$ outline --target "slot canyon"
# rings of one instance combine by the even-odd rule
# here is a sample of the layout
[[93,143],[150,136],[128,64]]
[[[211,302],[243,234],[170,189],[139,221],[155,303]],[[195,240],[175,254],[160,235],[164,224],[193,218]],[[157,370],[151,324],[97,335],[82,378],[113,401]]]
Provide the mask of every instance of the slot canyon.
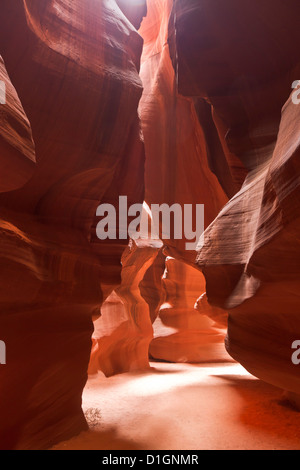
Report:
[[[300,450],[300,0],[0,0],[0,166],[0,450],[256,450]],[[204,209],[201,234],[195,227],[196,207]],[[151,229],[156,207],[162,208],[155,233]],[[99,235],[110,207],[116,218],[107,217],[105,236]],[[124,197],[127,203],[126,218],[120,202]],[[182,210],[179,224],[175,209]],[[132,235],[134,225],[139,236]]]

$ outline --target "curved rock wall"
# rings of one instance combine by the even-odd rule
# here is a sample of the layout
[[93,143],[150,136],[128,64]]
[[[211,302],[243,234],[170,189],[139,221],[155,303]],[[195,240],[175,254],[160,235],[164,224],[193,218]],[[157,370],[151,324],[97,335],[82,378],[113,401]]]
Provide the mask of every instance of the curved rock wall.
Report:
[[0,184],[0,193],[17,189],[26,183],[34,173],[36,160],[35,153],[35,149],[30,124],[20,101],[17,93],[10,80],[2,57],[0,55],[0,80],[1,92],[0,117],[1,121],[0,136],[0,163],[1,167]]
[[[225,166],[221,163],[226,160],[213,119],[210,106],[204,100],[196,102],[177,93],[176,77],[172,62],[172,42],[175,35],[174,20],[172,13],[173,1],[151,0],[148,4],[148,13],[141,26],[140,33],[144,39],[144,46],[141,64],[141,77],[145,88],[139,107],[145,144],[146,159],[145,170],[145,198],[148,205],[166,203],[170,206],[177,203],[183,208],[185,204],[192,204],[194,209],[197,204],[205,204],[205,225],[207,227],[227,201],[227,194],[232,195],[236,189],[231,178],[223,186],[213,173],[212,157],[220,164],[225,173]],[[195,362],[222,358],[227,356],[226,351],[221,352],[224,333],[214,331],[213,322],[204,317],[206,309],[194,309],[197,298],[205,292],[204,276],[194,266],[196,252],[186,250],[187,239],[175,240],[171,233],[171,240],[163,240],[165,246],[164,253],[167,258],[162,284],[156,287],[160,290],[160,305],[155,313],[157,317],[154,323],[154,338],[150,347],[150,355],[157,359],[172,361]],[[167,298],[169,309],[165,308]],[[170,293],[167,288],[172,285]],[[190,267],[184,264],[189,263]]]
[[[291,84],[300,77],[297,18],[299,0],[259,0],[173,0],[71,0],[1,0],[0,83],[6,83],[5,103],[0,104],[0,340],[6,340],[7,363],[0,368],[0,447],[4,449],[42,449],[79,432],[87,427],[81,408],[81,396],[88,372],[103,371],[106,375],[149,368],[149,356],[159,360],[196,362],[228,359],[221,350],[228,318],[227,351],[253,374],[295,395],[300,393],[299,371],[291,360],[293,340],[300,340],[299,300],[299,128],[300,108],[290,99]],[[102,202],[118,206],[120,195],[128,197],[128,206],[135,204],[205,204],[205,231],[197,252],[185,250],[186,239],[156,240],[133,241],[123,240],[99,240],[96,235],[96,209]]]
[[178,0],[173,3],[176,34],[176,67],[179,93],[204,99],[211,104],[215,123],[232,174],[242,182],[242,169],[248,173],[241,189],[230,201],[207,230],[204,236],[204,246],[198,253],[198,266],[202,269],[207,281],[207,296],[210,303],[229,312],[227,347],[229,353],[255,375],[275,385],[296,393],[300,393],[298,368],[292,363],[292,343],[300,337],[299,298],[296,285],[299,285],[299,246],[297,232],[300,214],[298,201],[299,173],[299,109],[289,97],[292,83],[299,77],[299,30],[296,17],[300,7],[297,1],[285,2],[264,0],[260,2],[229,0],[225,2],[214,1]]
[[[216,216],[228,199],[216,178],[209,168],[208,157],[209,149],[203,128],[197,117],[197,113],[193,101],[178,94],[174,70],[171,59],[168,38],[175,31],[169,30],[173,1],[151,0],[148,4],[148,13],[139,32],[145,40],[140,74],[144,85],[144,91],[139,107],[145,144],[146,159],[145,172],[145,199],[148,205],[165,203],[171,206],[175,203],[179,203],[182,207],[186,204],[205,204],[205,225],[207,226]],[[186,251],[185,246],[187,241],[185,237],[181,240],[175,240],[172,236],[170,240],[163,240],[165,244],[169,248],[168,253],[175,257],[181,257],[188,262],[194,263],[195,255],[193,251]],[[217,133],[213,135],[213,124],[211,116],[206,108],[206,117],[205,124],[208,128],[212,127],[211,139],[215,137],[216,147],[218,143]]]
[[[143,40],[114,1],[76,0],[54,0],[43,2],[32,0],[2,0],[1,5],[0,52],[4,60],[10,81],[1,62],[1,76],[8,86],[8,105],[1,105],[1,162],[7,169],[9,180],[1,184],[0,207],[1,242],[0,295],[0,332],[7,349],[7,365],[1,366],[0,421],[0,445],[4,448],[44,448],[87,427],[81,408],[81,394],[86,381],[93,327],[92,317],[99,314],[101,303],[121,281],[121,256],[128,241],[98,241],[95,232],[97,207],[102,201],[117,206],[119,195],[127,195],[129,204],[144,201],[144,149],[141,141],[137,108],[143,89],[138,73]],[[140,12],[135,21],[142,20]]]

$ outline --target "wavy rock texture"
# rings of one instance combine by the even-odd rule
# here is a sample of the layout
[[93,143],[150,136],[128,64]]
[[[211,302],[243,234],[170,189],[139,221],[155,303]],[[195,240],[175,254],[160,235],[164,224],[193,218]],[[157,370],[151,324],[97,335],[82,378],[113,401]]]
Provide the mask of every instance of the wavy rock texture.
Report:
[[189,96],[204,98],[212,105],[214,119],[229,167],[236,180],[241,180],[243,167],[248,173],[240,191],[234,196],[207,230],[204,237],[205,243],[198,256],[198,264],[202,269],[207,281],[207,295],[210,303],[229,312],[227,347],[230,354],[256,376],[294,393],[300,393],[299,371],[291,362],[291,343],[300,337],[299,302],[299,242],[297,234],[299,227],[299,108],[288,99],[293,81],[299,78],[299,30],[296,17],[299,7],[297,0],[286,3],[274,1],[270,12],[270,2],[264,0],[260,2],[229,0],[225,2],[213,1],[177,0],[174,5],[176,56],[172,59],[176,66],[179,92]]
[[[14,190],[0,195],[1,232],[0,309],[0,333],[7,346],[7,366],[1,367],[0,426],[1,448],[44,448],[86,428],[86,423],[81,408],[81,393],[86,381],[93,327],[92,317],[98,314],[101,303],[121,281],[121,257],[127,241],[99,242],[95,233],[97,206],[104,201],[117,205],[119,195],[127,195],[129,204],[143,201],[144,149],[141,141],[137,109],[143,88],[138,74],[143,41],[115,1],[77,0],[54,0],[43,2],[32,0],[2,0],[1,7],[0,49],[11,81],[25,109],[26,117],[1,61],[1,75],[8,84],[8,107],[4,108],[6,126],[1,129],[1,162],[9,173],[12,165],[16,178],[1,186],[1,190]],[[31,129],[35,144],[37,165],[31,177],[34,156]],[[140,11],[135,19],[138,25],[142,16]],[[9,133],[14,133],[12,146]]]
[[[283,109],[282,118],[277,143],[269,161],[248,176],[241,191],[224,209],[208,230],[206,236],[219,242],[218,248],[215,243],[207,243],[200,253],[198,260],[199,265],[205,265],[204,270],[208,283],[207,292],[211,302],[228,309],[229,315],[227,346],[229,353],[252,373],[270,383],[295,393],[300,393],[300,385],[297,367],[292,362],[292,343],[300,337],[299,306],[300,302],[299,291],[299,239],[298,235],[300,210],[299,203],[299,130],[300,108],[289,100]],[[216,278],[220,279],[222,273],[226,280],[223,284],[219,281],[219,289],[215,288]],[[235,236],[233,240],[232,224],[236,224]],[[242,209],[244,216],[238,217]]]
[[34,172],[36,159],[35,156],[35,148],[32,135],[31,127],[15,89],[10,80],[2,58],[0,55],[0,83],[2,82],[1,89],[3,93],[4,103],[0,105],[0,163],[1,167],[0,184],[0,192],[10,191],[19,188],[27,182]]
[[111,376],[120,373],[131,371],[145,370],[149,368],[149,346],[153,336],[153,331],[149,307],[142,294],[140,285],[143,281],[145,286],[144,275],[153,264],[160,250],[160,243],[148,241],[131,241],[130,246],[126,249],[122,258],[122,280],[121,284],[102,306],[100,319],[95,322],[95,330],[89,370],[90,375],[100,370],[107,376]]
[[217,324],[208,318],[207,311],[203,304],[196,311],[195,301],[201,292],[205,292],[205,281],[202,273],[190,266],[173,258],[167,257],[165,264],[165,270],[162,280],[162,295],[157,317],[153,325],[154,333],[154,338],[150,345],[150,355],[154,358],[171,362],[190,363],[219,362],[231,359],[226,352],[224,346],[225,333],[223,325]]
[[[166,203],[170,205],[176,203],[183,204],[205,204],[205,226],[209,225],[224,205],[228,199],[215,176],[211,171],[208,163],[210,150],[201,124],[198,119],[196,110],[192,100],[178,95],[174,70],[172,65],[168,43],[168,38],[175,30],[169,32],[169,24],[173,1],[154,0],[148,3],[148,13],[139,32],[145,40],[140,74],[144,85],[144,91],[140,104],[140,112],[145,143],[146,156],[145,175],[145,199],[148,205]],[[186,238],[174,240],[172,236],[172,240],[163,240],[169,249],[169,253],[177,258],[181,257],[188,262],[194,263],[195,255],[194,251],[185,251]],[[205,107],[203,112],[206,116],[205,126],[212,131],[210,137],[217,148],[219,141],[209,110]],[[222,152],[221,145],[217,151]]]
[[[231,195],[239,188],[234,186],[233,180],[229,178],[223,188],[213,172],[212,157],[221,162],[221,169],[226,173],[221,161],[226,161],[209,106],[204,101],[194,104],[193,100],[178,94],[175,74],[171,59],[169,43],[175,34],[174,25],[172,28],[172,1],[152,0],[148,4],[148,13],[141,26],[140,33],[144,39],[144,48],[142,57],[141,76],[144,87],[144,92],[139,106],[145,143],[146,158],[145,173],[145,200],[149,205],[166,203],[171,205],[178,202],[182,207],[186,204],[205,204],[205,226],[209,225],[227,201],[227,191]],[[160,304],[165,304],[167,297],[170,305],[168,309],[161,305],[152,314],[153,320],[159,315],[154,324],[155,340],[151,343],[150,352],[155,359],[196,362],[214,358],[218,360],[227,355],[225,351],[221,353],[222,332],[215,332],[211,321],[204,317],[205,309],[193,310],[197,300],[205,291],[204,278],[201,272],[193,267],[186,266],[182,263],[169,259],[164,267],[165,277],[163,283],[155,281],[153,286],[160,295]],[[170,240],[163,239],[166,255],[194,265],[196,254],[193,250],[187,251],[185,245],[188,241],[184,236],[182,240],[175,240],[172,233]],[[170,293],[165,284],[173,286]],[[148,282],[145,294],[151,289]]]
[[[300,339],[299,302],[299,141],[299,108],[289,98],[292,82],[300,77],[298,13],[300,0],[259,0],[148,0],[72,0],[1,0],[0,78],[6,85],[6,105],[0,105],[0,339],[6,342],[8,363],[0,368],[0,447],[4,449],[44,449],[87,428],[81,408],[81,394],[89,372],[103,371],[107,375],[149,368],[149,355],[160,360],[197,362],[229,359],[222,350],[228,311],[227,351],[253,374],[285,390],[295,403],[299,402],[300,381],[297,367],[291,363],[292,341]],[[96,210],[100,203],[110,203],[117,207],[119,195],[128,195],[128,206],[134,203],[205,204],[205,232],[200,252],[185,250],[186,238],[165,240],[165,248],[150,239],[128,245],[128,240],[99,241],[96,236]],[[141,137],[139,115],[142,122],[144,144]]]

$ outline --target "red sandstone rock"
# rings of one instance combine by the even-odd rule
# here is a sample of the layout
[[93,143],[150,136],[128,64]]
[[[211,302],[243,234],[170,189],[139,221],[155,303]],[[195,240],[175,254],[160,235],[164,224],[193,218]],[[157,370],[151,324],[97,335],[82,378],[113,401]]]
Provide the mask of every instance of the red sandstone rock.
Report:
[[[299,59],[298,49],[299,31],[295,19],[295,13],[299,11],[299,4],[297,0],[292,0],[284,4],[279,0],[275,0],[272,4],[267,0],[262,0],[258,5],[250,0],[246,0],[242,3],[237,0],[227,0],[223,2],[216,0],[203,0],[200,5],[198,0],[177,0],[174,4],[173,14],[176,33],[172,39],[172,59],[176,69],[179,94],[196,98],[203,98],[212,105],[213,117],[233,177],[241,186],[248,171],[256,168],[258,164],[270,157],[270,152],[276,141],[280,119],[280,111],[289,95],[292,82],[298,77]],[[220,172],[216,171],[217,177],[222,178]],[[289,29],[288,35],[283,25]]]
[[195,301],[201,292],[205,292],[205,282],[203,274],[199,271],[188,265],[172,258],[167,258],[165,264],[166,268],[162,281],[162,296],[158,316],[154,323],[154,338],[150,346],[150,353],[153,358],[173,362],[188,362],[192,363],[217,362],[230,359],[224,347],[225,330],[217,328],[215,323],[208,318],[206,310],[202,305],[198,307],[199,311],[195,309]]
[[299,372],[291,360],[291,344],[300,334],[298,285],[300,277],[298,232],[299,220],[298,188],[299,160],[299,108],[288,99],[293,81],[299,78],[299,30],[296,17],[300,4],[293,0],[287,4],[280,1],[272,2],[272,12],[268,1],[259,2],[230,0],[223,2],[214,1],[178,0],[174,5],[176,57],[172,60],[176,66],[179,92],[185,95],[203,98],[212,105],[214,121],[232,174],[237,182],[242,181],[245,168],[248,173],[242,188],[225,207],[207,230],[204,237],[205,243],[198,256],[198,264],[202,269],[207,281],[207,296],[210,303],[229,312],[229,321],[227,346],[229,353],[255,375],[293,393],[300,393]]
[[[196,110],[192,100],[177,94],[175,75],[170,56],[170,52],[168,44],[169,24],[173,1],[154,0],[148,3],[148,13],[143,22],[140,32],[145,42],[142,58],[141,75],[144,87],[144,91],[140,104],[140,112],[145,143],[146,158],[145,173],[145,199],[148,205],[166,203],[170,205],[176,203],[183,204],[205,204],[205,226],[209,225],[226,202],[227,198],[221,186],[209,167],[209,150],[203,128],[198,119]],[[185,251],[185,245],[187,241],[184,236],[182,240],[163,240],[168,247],[171,256],[180,257],[189,262],[194,263],[195,255],[193,251]],[[213,134],[213,129],[209,138],[211,142],[215,141],[217,147],[219,140],[217,134]],[[211,123],[207,118],[205,122],[206,127],[214,126],[210,115]],[[223,150],[218,147],[218,153]]]
[[132,241],[122,257],[122,282],[114,294],[107,299],[101,309],[101,316],[95,323],[94,341],[89,369],[90,375],[100,370],[107,376],[131,371],[146,370],[149,366],[149,345],[153,337],[153,330],[148,305],[141,294],[140,285],[146,272],[153,263],[159,252],[159,247],[157,243],[137,241]]
[[[144,91],[140,104],[140,111],[145,142],[146,159],[145,172],[145,199],[148,204],[179,203],[183,208],[185,204],[205,204],[205,226],[209,225],[227,200],[226,193],[231,196],[237,189],[231,180],[226,180],[224,184],[225,192],[213,172],[213,166],[215,160],[226,176],[226,165],[228,167],[212,116],[210,106],[203,102],[194,104],[192,99],[185,98],[177,93],[176,78],[171,59],[168,41],[175,32],[172,28],[172,1],[153,0],[148,3],[148,13],[142,24],[140,32],[145,41],[141,68]],[[156,286],[161,295],[160,305],[153,317],[159,316],[154,323],[155,338],[150,345],[150,354],[155,358],[165,360],[198,362],[213,359],[217,360],[228,354],[220,352],[224,336],[223,332],[216,332],[212,326],[213,322],[201,315],[208,309],[198,312],[193,308],[197,300],[205,291],[203,274],[193,267],[184,266],[184,264],[169,260],[165,268],[166,278],[161,286]],[[175,240],[172,236],[170,240],[163,239],[166,254],[192,264],[196,256],[195,252],[186,250],[185,245],[187,241],[185,237],[181,240]],[[169,293],[167,286],[174,283],[175,288]],[[170,296],[168,309],[162,306]],[[178,267],[170,269],[174,265]]]
[[[299,307],[299,108],[289,100],[279,115],[290,92],[291,83],[300,76],[298,53],[297,0],[272,2],[272,15],[269,1],[207,0],[151,0],[140,32],[145,41],[141,71],[144,93],[139,107],[145,143],[146,161],[144,186],[144,153],[137,110],[143,87],[138,74],[143,42],[136,30],[146,12],[145,0],[100,2],[93,0],[52,0],[45,3],[32,0],[2,0],[0,39],[0,77],[7,85],[7,105],[1,109],[0,150],[0,242],[0,339],[6,341],[8,361],[0,370],[0,446],[4,449],[44,448],[87,428],[81,408],[81,394],[88,374],[101,370],[107,375],[149,367],[148,350],[155,359],[197,362],[223,359],[220,350],[229,311],[229,326],[226,344],[230,354],[257,376],[284,389],[297,402],[300,391],[299,373],[291,360],[291,343],[300,338]],[[128,205],[145,199],[149,203],[205,204],[205,226],[209,226],[195,267],[195,252],[185,250],[186,239],[165,241],[166,263],[161,249],[150,240],[132,245],[123,252],[128,240],[101,242],[96,238],[96,208],[102,201],[117,206],[119,195],[128,195]],[[102,303],[102,316],[96,321],[91,358],[92,319],[98,318]]]
[[[172,66],[168,44],[168,28],[172,5],[172,1],[164,2],[155,0],[148,3],[148,13],[142,24],[140,32],[145,41],[142,62],[141,76],[144,84],[144,92],[140,105],[140,111],[146,151],[146,161],[145,176],[146,192],[145,199],[149,205],[156,203],[172,203],[188,204],[205,203],[206,226],[217,215],[218,211],[226,202],[227,198],[211,169],[212,150],[221,158],[225,159],[211,113],[210,106],[199,102],[196,108],[191,100],[181,97],[176,92],[175,74]],[[171,260],[166,267],[160,257],[157,264],[154,258],[148,272],[157,268],[160,278],[166,271],[171,278],[167,280],[177,286],[174,294],[165,294],[166,289],[158,276],[146,279],[146,271],[140,278],[139,294],[136,285],[137,295],[148,302],[143,307],[145,319],[150,314],[154,322],[155,338],[151,343],[150,354],[156,359],[195,362],[222,358],[228,356],[223,351],[224,332],[216,331],[212,326],[214,322],[200,315],[208,310],[197,305],[199,312],[194,309],[195,302],[205,290],[203,274],[194,268]],[[134,314],[132,300],[128,300],[127,321],[122,321],[124,309],[119,305],[121,317],[117,320],[115,304],[107,303],[104,308],[102,316],[96,323],[97,337],[94,344],[90,366],[90,371],[102,370],[106,375],[148,366],[148,352],[146,346],[142,352],[139,347],[142,329],[139,325],[139,334],[136,330],[139,322]],[[196,254],[185,250],[186,239],[176,240],[163,240],[170,253],[189,262],[194,262]],[[126,260],[123,271],[121,288],[124,296],[133,296],[133,287],[128,285]],[[158,328],[165,319],[165,296],[170,297],[169,322],[172,326],[170,336],[166,327]],[[143,258],[148,259],[148,251],[151,246],[146,243],[145,247],[141,246],[135,254],[137,269]],[[174,262],[178,269],[169,269]],[[230,194],[234,191],[227,186]],[[146,336],[144,344],[149,344]]]
[[1,167],[0,180],[0,192],[10,191],[18,188],[25,184],[33,174],[35,167],[35,151],[30,124],[25,113],[18,96],[8,76],[3,60],[0,55],[0,80],[4,85],[0,86],[6,103],[0,104],[0,163]]
[[[4,153],[1,140],[1,164],[14,163],[14,173],[23,178],[9,180],[5,189],[16,188],[28,180],[24,187],[0,195],[1,231],[0,297],[1,301],[0,337],[7,345],[7,364],[1,368],[0,414],[0,448],[44,448],[87,428],[81,408],[81,395],[86,379],[91,345],[92,317],[98,314],[102,301],[121,281],[121,255],[128,241],[99,242],[95,234],[97,206],[103,202],[117,203],[119,195],[127,195],[129,204],[143,201],[144,185],[143,179],[144,155],[136,109],[143,89],[138,72],[143,40],[115,3],[90,0],[54,0],[43,2],[32,0],[2,0],[1,5],[0,52],[3,56],[8,73],[24,107],[30,126],[12,87],[8,84],[9,97],[6,120],[17,137],[9,153]],[[23,170],[27,160],[34,161],[30,125],[36,146],[37,164],[32,177]],[[0,129],[6,139],[8,127]]]
[[[296,366],[292,362],[292,343],[300,337],[300,327],[298,311],[299,301],[299,242],[298,238],[300,209],[298,202],[299,198],[299,133],[300,107],[294,105],[290,99],[283,108],[282,119],[276,146],[268,162],[249,174],[240,192],[224,209],[205,234],[207,241],[198,258],[199,265],[205,265],[203,270],[208,282],[208,295],[211,302],[228,309],[229,315],[229,322],[227,346],[229,353],[252,373],[268,382],[294,393],[300,393],[300,381]],[[216,285],[216,278],[221,279],[221,272],[225,281]],[[233,240],[232,226],[235,223],[235,235]],[[237,217],[241,213],[245,215]]]

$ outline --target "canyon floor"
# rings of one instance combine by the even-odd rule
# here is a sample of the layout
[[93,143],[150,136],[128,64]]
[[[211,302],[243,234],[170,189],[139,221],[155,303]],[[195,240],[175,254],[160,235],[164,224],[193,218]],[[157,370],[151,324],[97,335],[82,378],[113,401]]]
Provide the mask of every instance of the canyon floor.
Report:
[[300,450],[300,413],[294,410],[285,400],[281,391],[253,377],[241,365],[234,363],[227,363],[196,365],[162,363],[152,362],[150,371],[143,373],[129,373],[108,378],[101,374],[90,378],[84,391],[83,406],[91,429],[70,440],[56,445],[52,450],[238,450]]

